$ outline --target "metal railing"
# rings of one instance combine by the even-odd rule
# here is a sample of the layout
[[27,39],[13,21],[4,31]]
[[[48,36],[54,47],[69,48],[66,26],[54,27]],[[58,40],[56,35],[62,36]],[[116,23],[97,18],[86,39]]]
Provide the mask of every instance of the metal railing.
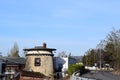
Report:
[[80,71],[76,71],[78,72],[74,72],[71,77],[70,80],[97,80],[95,79],[86,78],[84,77],[75,75]]

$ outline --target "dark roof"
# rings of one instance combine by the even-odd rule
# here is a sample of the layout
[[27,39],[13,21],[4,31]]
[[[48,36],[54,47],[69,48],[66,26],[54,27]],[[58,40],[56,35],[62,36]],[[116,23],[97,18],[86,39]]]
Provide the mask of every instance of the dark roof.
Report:
[[51,48],[45,48],[41,46],[37,46],[33,48],[24,49],[22,50],[27,51],[40,50],[51,51],[55,51],[57,49]]
[[39,72],[34,72],[30,71],[32,72],[28,71],[22,71],[21,74],[21,76],[30,77],[39,78],[43,78],[48,77],[43,74]]
[[9,65],[19,64],[23,64],[23,66],[26,62],[25,58],[21,58],[9,57],[5,57],[3,58],[5,63]]

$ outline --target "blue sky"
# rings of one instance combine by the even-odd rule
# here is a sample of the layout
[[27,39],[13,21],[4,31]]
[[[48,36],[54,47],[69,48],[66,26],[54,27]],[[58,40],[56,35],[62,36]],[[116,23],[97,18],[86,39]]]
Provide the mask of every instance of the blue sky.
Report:
[[14,42],[17,42],[20,50],[20,55],[23,55],[23,49],[26,48],[30,48],[38,45],[42,45],[43,42],[46,42],[48,47],[56,48],[57,49],[56,54],[60,52],[65,51],[72,54],[73,55],[83,55],[85,51],[86,51],[91,48],[96,48],[96,45],[107,36],[107,34],[111,31],[113,27],[117,29],[119,29],[120,25],[120,4],[119,6],[120,1],[118,0],[1,0],[0,3],[0,52],[2,52],[2,54],[6,56],[7,54],[13,46]]

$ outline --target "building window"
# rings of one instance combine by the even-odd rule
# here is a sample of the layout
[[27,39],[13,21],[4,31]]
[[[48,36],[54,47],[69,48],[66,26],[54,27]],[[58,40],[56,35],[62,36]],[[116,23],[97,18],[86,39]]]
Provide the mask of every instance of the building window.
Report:
[[40,66],[41,64],[41,59],[39,58],[35,58],[35,63],[34,61],[35,65],[36,66]]

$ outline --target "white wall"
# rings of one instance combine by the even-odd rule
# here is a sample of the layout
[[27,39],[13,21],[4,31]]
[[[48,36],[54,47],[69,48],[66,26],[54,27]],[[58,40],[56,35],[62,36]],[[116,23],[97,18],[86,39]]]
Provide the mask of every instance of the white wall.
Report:
[[55,68],[58,69],[60,67],[59,64],[63,65],[62,66],[62,70],[63,72],[67,70],[68,70],[68,65],[71,64],[76,64],[76,60],[72,58],[66,57],[56,57],[54,58],[55,62],[54,60],[55,64]]

